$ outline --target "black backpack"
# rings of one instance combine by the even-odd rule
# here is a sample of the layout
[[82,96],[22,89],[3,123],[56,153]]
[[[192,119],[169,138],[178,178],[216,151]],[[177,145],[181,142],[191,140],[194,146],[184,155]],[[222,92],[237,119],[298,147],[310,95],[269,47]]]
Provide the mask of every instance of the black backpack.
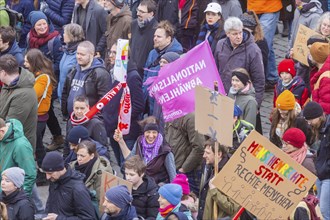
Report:
[[5,10],[8,14],[10,22],[10,26],[14,28],[16,31],[16,40],[19,41],[19,39],[21,32],[22,26],[24,22],[24,18],[22,14],[8,7],[1,6],[0,9],[1,10]]

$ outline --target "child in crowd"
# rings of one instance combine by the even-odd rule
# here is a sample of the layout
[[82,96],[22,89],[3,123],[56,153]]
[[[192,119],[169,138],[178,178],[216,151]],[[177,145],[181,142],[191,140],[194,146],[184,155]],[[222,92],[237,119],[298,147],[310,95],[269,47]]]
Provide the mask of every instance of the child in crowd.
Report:
[[284,90],[288,90],[291,91],[294,95],[297,103],[303,108],[305,104],[306,104],[309,98],[309,93],[304,81],[301,77],[296,75],[296,71],[294,65],[295,65],[293,60],[291,59],[284,59],[279,63],[278,68],[278,73],[280,77],[274,89],[274,96],[273,103],[275,108],[275,103],[277,98]]

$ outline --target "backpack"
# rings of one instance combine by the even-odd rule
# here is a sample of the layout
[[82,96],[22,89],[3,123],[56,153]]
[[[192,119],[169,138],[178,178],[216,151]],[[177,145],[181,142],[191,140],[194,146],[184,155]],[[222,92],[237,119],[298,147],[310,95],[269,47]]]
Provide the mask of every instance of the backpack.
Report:
[[0,6],[0,10],[5,10],[7,13],[9,17],[10,21],[10,26],[14,28],[16,31],[16,39],[18,42],[21,34],[22,25],[24,22],[24,18],[22,14],[14,10],[9,8],[8,6],[4,7],[5,6]]

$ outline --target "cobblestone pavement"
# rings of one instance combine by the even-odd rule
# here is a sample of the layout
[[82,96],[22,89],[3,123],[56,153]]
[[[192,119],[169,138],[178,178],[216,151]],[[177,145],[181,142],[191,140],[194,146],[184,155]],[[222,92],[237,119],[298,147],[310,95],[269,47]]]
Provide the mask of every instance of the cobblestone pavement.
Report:
[[[265,93],[260,112],[261,112],[261,118],[263,130],[263,135],[267,137],[269,136],[270,125],[269,116],[271,111],[273,107],[273,91],[266,91]],[[274,44],[274,48],[276,57],[277,65],[285,56],[287,49],[288,42],[287,38],[283,38],[280,34],[275,35]],[[66,133],[65,123],[62,119],[62,115],[60,110],[60,106],[59,102],[54,102],[55,108],[55,113],[57,116],[59,120],[62,130],[62,134]],[[38,187],[39,192],[42,200],[44,204],[48,196],[48,187],[46,186],[41,186],[43,187]],[[45,146],[52,142],[51,141],[51,135],[47,127],[44,139]],[[281,30],[281,25],[279,25],[279,30]]]

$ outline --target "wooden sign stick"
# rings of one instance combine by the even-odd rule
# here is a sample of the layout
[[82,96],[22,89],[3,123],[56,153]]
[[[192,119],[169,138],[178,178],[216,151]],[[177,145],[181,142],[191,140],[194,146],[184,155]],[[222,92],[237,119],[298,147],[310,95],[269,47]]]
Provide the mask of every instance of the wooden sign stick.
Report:
[[[214,175],[215,177],[218,173],[218,144],[216,140],[215,143],[214,149],[215,157],[214,171]],[[218,216],[218,209],[216,201],[213,201],[213,213],[214,219],[217,219],[218,218],[217,214]],[[214,90],[217,91],[218,91],[218,82],[216,81],[214,81]]]

